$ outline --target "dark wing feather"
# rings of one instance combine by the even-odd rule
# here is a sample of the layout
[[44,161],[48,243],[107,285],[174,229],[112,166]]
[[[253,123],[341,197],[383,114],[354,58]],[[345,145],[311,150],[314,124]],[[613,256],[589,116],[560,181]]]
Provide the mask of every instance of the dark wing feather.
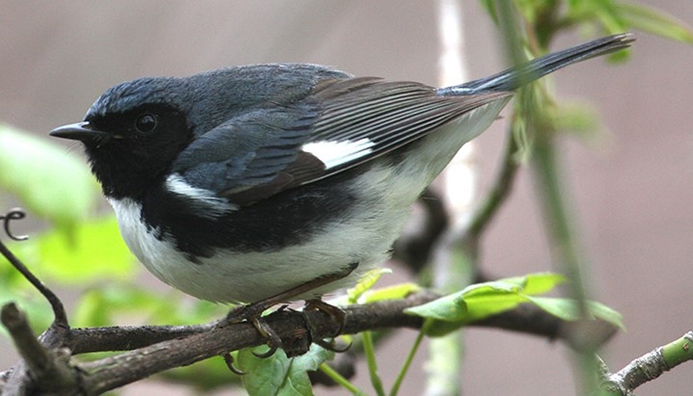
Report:
[[307,143],[334,142],[355,142],[368,140],[369,144],[361,144],[352,151],[344,150],[342,158],[335,158],[327,167],[324,177],[363,163],[421,138],[441,126],[479,107],[508,97],[512,92],[489,92],[472,95],[450,96],[445,97],[438,95],[435,88],[412,82],[388,82],[373,78],[354,78],[346,80],[340,80],[317,88],[314,97],[322,103],[322,112]]
[[326,80],[318,84],[310,96],[292,105],[273,104],[232,119],[198,138],[181,154],[173,169],[195,187],[211,190],[237,204],[247,204],[264,199],[284,190],[319,180],[371,160],[423,137],[437,128],[474,109],[507,97],[510,92],[494,92],[463,96],[439,96],[434,88],[411,82],[387,82],[373,78],[355,78],[338,80]]
[[268,109],[258,109],[233,118],[197,138],[181,153],[172,166],[172,172],[179,174],[194,187],[209,190],[237,204],[249,204],[273,195],[290,185],[301,180],[319,177],[324,172],[324,164],[309,154],[302,153],[300,149],[312,130],[312,126],[319,115],[317,104],[307,102],[290,106],[273,105]]

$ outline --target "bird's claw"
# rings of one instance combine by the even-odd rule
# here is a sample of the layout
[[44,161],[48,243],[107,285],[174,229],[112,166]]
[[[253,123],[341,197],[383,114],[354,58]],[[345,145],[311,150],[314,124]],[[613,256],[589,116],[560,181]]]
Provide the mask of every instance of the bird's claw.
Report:
[[234,360],[233,356],[229,353],[223,354],[223,358],[225,362],[228,369],[235,374],[241,376],[246,374],[247,373],[243,371],[238,368],[234,365]]
[[341,347],[336,344],[335,339],[330,339],[329,341],[322,339],[324,340],[313,340],[314,343],[326,350],[337,353],[342,353],[347,351],[351,347],[352,343],[350,342],[345,345],[346,346]]

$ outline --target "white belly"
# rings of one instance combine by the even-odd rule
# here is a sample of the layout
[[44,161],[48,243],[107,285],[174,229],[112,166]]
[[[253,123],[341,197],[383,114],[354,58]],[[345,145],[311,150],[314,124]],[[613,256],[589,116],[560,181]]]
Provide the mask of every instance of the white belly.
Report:
[[162,281],[186,293],[201,299],[220,302],[254,302],[285,291],[319,277],[336,272],[353,263],[359,263],[358,268],[347,277],[302,296],[296,300],[319,296],[355,284],[362,274],[388,259],[390,247],[398,235],[409,212],[407,206],[398,205],[400,209],[381,207],[363,211],[361,215],[344,222],[331,224],[314,238],[300,245],[286,247],[278,251],[238,253],[224,252],[220,248],[212,258],[200,257],[198,263],[190,262],[166,235],[162,240],[156,239],[156,230],[148,230],[141,220],[141,205],[129,199],[110,201],[115,210],[122,236],[132,252],[146,268]]

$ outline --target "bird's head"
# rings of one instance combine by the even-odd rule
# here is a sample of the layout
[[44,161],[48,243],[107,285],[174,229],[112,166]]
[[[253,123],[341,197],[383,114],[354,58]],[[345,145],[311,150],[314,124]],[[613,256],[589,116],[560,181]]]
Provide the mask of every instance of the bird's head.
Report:
[[84,145],[92,170],[101,183],[106,196],[116,198],[136,198],[142,195],[148,187],[165,173],[178,153],[188,145],[193,136],[190,125],[188,121],[185,97],[189,94],[184,80],[173,78],[143,78],[114,86],[99,97],[86,114],[83,122],[59,127],[50,132],[51,136],[81,141]]

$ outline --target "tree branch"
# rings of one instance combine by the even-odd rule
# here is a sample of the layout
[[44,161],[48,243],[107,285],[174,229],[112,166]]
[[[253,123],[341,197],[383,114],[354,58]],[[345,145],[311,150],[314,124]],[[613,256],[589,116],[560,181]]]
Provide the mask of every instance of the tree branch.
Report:
[[670,370],[682,363],[693,360],[693,331],[690,331],[677,340],[667,345],[658,348],[632,361],[628,365],[618,372],[613,374],[605,373],[602,384],[596,394],[598,396],[631,396],[636,388],[645,383],[653,380],[657,378],[665,372]]
[[[224,355],[231,351],[263,344],[266,340],[260,334],[255,327],[248,323],[221,326],[211,323],[206,325],[188,326],[149,326],[141,328],[119,328],[113,327],[69,330],[70,335],[64,342],[65,346],[74,348],[75,353],[139,348],[121,354],[90,362],[75,364],[75,369],[60,378],[68,378],[76,372],[80,378],[73,384],[80,384],[80,390],[88,394],[98,394],[128,384],[169,369],[188,365],[211,357]],[[402,299],[345,307],[346,318],[342,333],[353,334],[368,330],[405,327],[420,328],[423,323],[422,318],[403,313],[404,309],[431,301],[442,296],[428,291],[423,291]],[[316,338],[329,338],[339,326],[334,319],[320,311],[299,312],[282,310],[265,317],[266,321],[287,346],[311,344],[310,330]],[[537,318],[542,316],[536,307],[524,305],[517,309],[474,323],[469,326],[495,327],[556,339],[564,339],[563,327],[568,323],[554,317]],[[15,367],[15,375],[7,383],[22,383],[47,390],[60,391],[54,377],[33,377]],[[53,364],[69,368],[55,356],[51,356]],[[23,329],[24,338],[31,333]],[[20,350],[23,357],[29,361],[29,357]],[[110,337],[117,341],[105,341]],[[33,375],[34,370],[30,364],[30,370]]]
[[[2,323],[8,330],[18,351],[24,359],[26,369],[31,373],[32,383],[40,391],[60,392],[65,389],[78,389],[78,378],[75,372],[69,367],[70,351],[62,348],[49,350],[35,337],[23,312],[18,309],[14,303],[4,305],[0,316]],[[12,376],[24,374],[27,370],[15,370]],[[25,380],[20,382],[24,384]]]

